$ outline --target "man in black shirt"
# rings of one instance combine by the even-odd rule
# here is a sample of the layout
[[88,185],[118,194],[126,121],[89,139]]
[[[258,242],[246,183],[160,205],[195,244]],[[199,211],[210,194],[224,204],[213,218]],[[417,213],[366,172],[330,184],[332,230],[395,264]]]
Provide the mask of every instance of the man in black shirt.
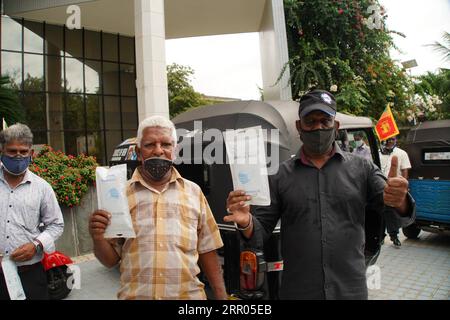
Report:
[[235,222],[245,239],[256,247],[262,248],[263,242],[269,238],[277,222],[281,217],[281,247],[284,264],[283,276],[280,291],[280,299],[367,299],[366,270],[364,253],[365,237],[365,209],[374,214],[389,214],[396,220],[398,225],[407,225],[413,221],[415,214],[414,200],[407,194],[408,184],[406,179],[396,176],[398,159],[394,158],[387,181],[381,171],[369,160],[341,150],[334,141],[339,127],[339,122],[335,120],[336,110],[336,102],[330,93],[320,90],[315,90],[304,95],[300,101],[299,118],[295,123],[303,144],[297,155],[281,164],[278,173],[270,177],[271,205],[254,207],[254,215],[250,214],[250,208],[244,202],[252,198],[240,190],[231,191],[226,203],[229,214],[223,220]]

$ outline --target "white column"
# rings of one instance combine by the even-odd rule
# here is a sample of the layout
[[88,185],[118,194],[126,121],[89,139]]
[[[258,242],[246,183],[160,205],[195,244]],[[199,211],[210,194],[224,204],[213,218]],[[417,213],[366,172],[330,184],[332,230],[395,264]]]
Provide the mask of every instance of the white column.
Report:
[[164,4],[164,0],[134,0],[135,10],[135,30],[136,52],[136,68],[137,78],[136,82],[138,101],[138,115],[140,121],[151,115],[161,115],[169,117],[168,93],[165,54],[165,35]]
[[289,84],[289,79],[290,73],[288,67],[278,85],[273,86],[278,78],[283,67],[289,61],[285,21],[283,0],[267,0],[262,21],[260,33],[260,41],[261,63],[263,82],[264,96],[265,100],[292,100],[291,86]]

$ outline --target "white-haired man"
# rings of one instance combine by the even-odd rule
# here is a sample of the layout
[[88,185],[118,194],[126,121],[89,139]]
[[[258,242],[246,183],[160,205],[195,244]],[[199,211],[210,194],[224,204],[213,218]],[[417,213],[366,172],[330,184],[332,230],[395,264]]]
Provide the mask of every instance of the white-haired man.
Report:
[[[43,256],[43,251],[53,251],[55,242],[63,232],[64,225],[62,213],[55,194],[51,186],[44,180],[28,170],[32,154],[33,135],[30,129],[24,124],[17,123],[3,130],[0,134],[1,160],[0,173],[0,261],[7,257],[16,263],[26,298],[32,300],[48,299],[48,291],[46,274],[41,263]],[[0,300],[10,299],[10,296],[4,278],[3,270],[0,266]],[[42,222],[44,230],[38,229]]]
[[138,128],[136,153],[141,164],[135,171],[127,186],[127,195],[136,238],[130,239],[117,239],[110,241],[104,239],[104,232],[111,216],[108,212],[99,210],[92,215],[89,225],[89,229],[94,242],[94,254],[106,267],[112,267],[120,262],[121,284],[118,294],[118,299],[206,299],[203,283],[197,277],[200,271],[198,263],[207,277],[217,300],[227,298],[221,270],[216,250],[223,246],[219,231],[206,199],[198,185],[181,177],[177,170],[173,167],[174,152],[177,139],[174,125],[171,121],[161,116],[153,116],[142,121]]

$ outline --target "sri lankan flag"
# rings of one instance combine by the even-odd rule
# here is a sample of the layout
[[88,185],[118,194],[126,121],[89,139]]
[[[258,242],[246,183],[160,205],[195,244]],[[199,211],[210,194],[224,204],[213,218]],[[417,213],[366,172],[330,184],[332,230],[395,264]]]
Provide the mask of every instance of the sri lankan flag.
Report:
[[378,137],[380,141],[382,141],[399,134],[399,131],[393,116],[390,106],[390,104],[388,104],[381,116],[375,127],[376,132]]

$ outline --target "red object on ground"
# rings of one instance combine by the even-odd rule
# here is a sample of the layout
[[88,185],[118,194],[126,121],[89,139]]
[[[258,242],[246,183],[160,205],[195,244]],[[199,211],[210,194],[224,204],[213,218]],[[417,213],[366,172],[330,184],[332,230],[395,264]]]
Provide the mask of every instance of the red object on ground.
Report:
[[44,253],[44,256],[41,262],[42,262],[43,265],[45,270],[46,271],[55,267],[71,264],[74,262],[67,256],[58,251],[54,251],[54,252],[50,254]]

